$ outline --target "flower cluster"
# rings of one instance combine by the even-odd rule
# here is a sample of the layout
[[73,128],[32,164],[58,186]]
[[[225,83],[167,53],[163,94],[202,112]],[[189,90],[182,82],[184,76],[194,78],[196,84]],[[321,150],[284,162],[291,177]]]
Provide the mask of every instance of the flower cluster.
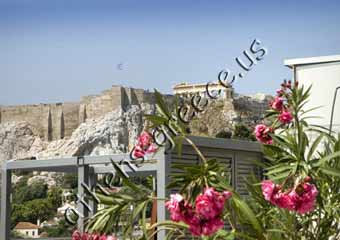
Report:
[[153,139],[150,133],[146,131],[145,131],[141,133],[137,140],[137,144],[135,146],[133,150],[133,156],[137,158],[144,158],[145,155],[151,153],[153,153],[157,151],[157,147],[156,146],[153,142]]
[[272,144],[272,138],[269,134],[269,133],[273,133],[274,131],[272,127],[269,127],[263,124],[258,124],[255,128],[255,136],[257,139],[259,141],[265,144]]
[[[274,99],[270,104],[270,108],[275,112],[278,117],[278,121],[282,124],[288,124],[292,122],[293,118],[293,116],[289,109],[288,101],[289,95],[290,97],[290,92],[288,92],[292,90],[292,85],[291,81],[287,81],[285,80],[281,85],[281,89],[280,89],[276,91],[277,94]],[[255,136],[257,140],[265,144],[272,144],[272,139],[269,133],[273,133],[274,129],[263,124],[260,124],[255,127]],[[298,83],[296,81],[294,87],[297,87]]]
[[189,225],[189,229],[191,233],[195,236],[200,236],[202,235],[207,236],[211,235],[220,229],[223,228],[224,224],[223,220],[221,218],[226,200],[230,198],[232,194],[231,192],[225,191],[222,193],[216,191],[212,188],[206,188],[203,194],[198,195],[195,201],[195,208],[190,204],[179,194],[172,194],[170,201],[166,201],[166,207],[170,212],[170,216],[171,220],[177,222],[182,221]]
[[[278,120],[283,124],[288,124],[292,121],[293,117],[291,112],[289,110],[288,102],[288,98],[290,94],[289,92],[292,90],[292,84],[290,80],[288,81],[285,80],[281,85],[281,89],[280,89],[276,91],[277,95],[271,103],[270,106],[275,111],[279,112]],[[297,81],[294,86],[297,87]]]
[[299,214],[303,214],[314,210],[316,202],[316,196],[318,195],[318,191],[315,185],[307,182],[311,179],[308,176],[302,183],[298,183],[293,189],[289,189],[283,192],[282,186],[275,184],[270,180],[266,180],[262,182],[262,190],[265,200],[266,200],[279,207],[282,208],[298,212]]
[[104,234],[103,235],[97,234],[93,234],[83,233],[83,234],[77,230],[73,232],[72,236],[72,240],[119,240],[113,235],[108,235],[108,236]]

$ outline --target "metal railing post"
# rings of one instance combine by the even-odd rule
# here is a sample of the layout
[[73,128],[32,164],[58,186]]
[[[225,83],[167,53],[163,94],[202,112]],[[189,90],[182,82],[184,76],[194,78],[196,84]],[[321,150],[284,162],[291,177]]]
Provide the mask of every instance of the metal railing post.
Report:
[[11,192],[11,170],[9,170],[8,171],[6,162],[4,162],[1,171],[1,178],[2,182],[1,189],[1,213],[0,234],[0,239],[5,240],[9,240],[10,238],[10,226],[11,206],[10,200]]

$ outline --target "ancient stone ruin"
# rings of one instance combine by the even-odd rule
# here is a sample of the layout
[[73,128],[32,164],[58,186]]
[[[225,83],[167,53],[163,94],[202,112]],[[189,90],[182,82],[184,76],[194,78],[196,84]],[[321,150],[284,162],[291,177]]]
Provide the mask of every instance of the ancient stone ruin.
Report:
[[99,95],[89,96],[82,97],[81,102],[69,103],[41,104],[35,105],[7,106],[0,106],[0,123],[19,122],[24,121],[31,124],[33,133],[37,135],[41,138],[48,141],[62,139],[66,137],[70,137],[73,131],[82,123],[86,121],[86,119],[92,119],[100,117],[108,113],[120,109],[126,110],[130,105],[139,105],[143,103],[147,103],[152,104],[154,101],[153,94],[142,89],[127,88],[120,86],[112,86],[112,88],[103,92]]

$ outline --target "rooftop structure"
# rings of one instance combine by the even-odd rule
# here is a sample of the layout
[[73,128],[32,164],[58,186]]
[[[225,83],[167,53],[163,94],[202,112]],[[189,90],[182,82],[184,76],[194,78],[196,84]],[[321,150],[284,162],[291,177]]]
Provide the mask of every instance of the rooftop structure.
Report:
[[28,222],[19,222],[15,227],[15,229],[37,229],[40,228],[36,225],[32,223]]
[[305,107],[305,110],[320,106],[320,108],[315,110],[310,113],[311,116],[317,116],[321,118],[312,118],[309,123],[321,125],[327,128],[331,126],[333,130],[340,131],[340,108],[339,95],[337,99],[338,91],[336,90],[340,88],[340,55],[334,55],[330,56],[326,56],[292,59],[284,60],[285,65],[293,70],[294,78],[296,80],[307,87],[312,85],[310,100]]
[[284,60],[284,65],[285,65],[291,68],[298,66],[316,64],[323,64],[327,63],[340,62],[340,55],[332,55],[330,56],[321,56],[317,57],[301,58],[290,59]]

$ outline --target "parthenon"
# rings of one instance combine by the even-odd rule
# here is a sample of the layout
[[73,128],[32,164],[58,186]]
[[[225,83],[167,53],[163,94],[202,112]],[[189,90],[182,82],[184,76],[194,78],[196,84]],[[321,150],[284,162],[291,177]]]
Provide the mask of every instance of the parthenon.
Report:
[[[203,97],[207,97],[206,88],[207,83],[190,84],[188,83],[182,83],[175,85],[173,88],[173,93],[180,96],[185,97],[190,97],[196,94],[198,94]],[[221,95],[220,97],[224,99],[231,99],[233,98],[234,90],[232,87],[228,88],[226,88],[223,86],[217,83],[210,83],[209,86],[209,91],[217,91],[221,90]]]

